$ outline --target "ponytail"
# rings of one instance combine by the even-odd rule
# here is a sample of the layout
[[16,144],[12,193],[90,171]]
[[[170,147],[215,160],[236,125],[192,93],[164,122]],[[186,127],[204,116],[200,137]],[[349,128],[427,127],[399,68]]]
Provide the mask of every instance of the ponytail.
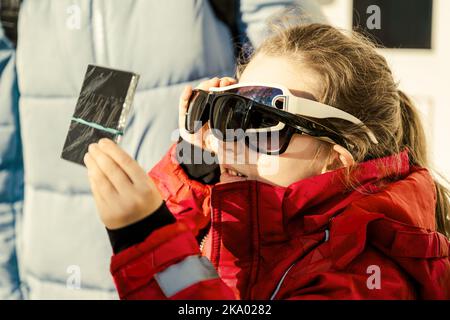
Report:
[[[429,166],[427,153],[425,133],[422,126],[418,112],[409,97],[399,90],[398,92],[400,100],[403,134],[401,144],[402,148],[409,148],[410,164],[413,165],[428,168]],[[436,189],[436,194],[437,198],[435,214],[436,214],[436,222],[437,230],[450,238],[450,222],[448,214],[450,211],[450,191],[435,179],[434,182]]]

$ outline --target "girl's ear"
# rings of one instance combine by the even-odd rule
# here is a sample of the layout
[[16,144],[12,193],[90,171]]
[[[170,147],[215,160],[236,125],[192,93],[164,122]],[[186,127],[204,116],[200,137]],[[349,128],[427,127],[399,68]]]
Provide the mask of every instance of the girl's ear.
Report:
[[351,166],[355,164],[355,161],[353,157],[349,151],[345,148],[339,145],[335,144],[334,146],[333,144],[333,151],[334,151],[339,154],[339,159],[342,164],[342,167],[347,167]]
[[329,159],[322,170],[322,173],[335,170],[346,167],[349,167],[355,164],[355,161],[353,157],[348,150],[343,147],[339,145],[335,144],[332,148]]

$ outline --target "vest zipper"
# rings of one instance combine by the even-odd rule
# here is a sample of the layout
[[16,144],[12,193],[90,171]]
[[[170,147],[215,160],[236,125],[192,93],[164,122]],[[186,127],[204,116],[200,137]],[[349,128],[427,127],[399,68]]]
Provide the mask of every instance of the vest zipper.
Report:
[[95,63],[100,65],[107,66],[108,64],[108,59],[106,55],[105,41],[104,18],[102,12],[102,8],[98,0],[92,0],[91,5],[92,37],[94,53],[94,59]]

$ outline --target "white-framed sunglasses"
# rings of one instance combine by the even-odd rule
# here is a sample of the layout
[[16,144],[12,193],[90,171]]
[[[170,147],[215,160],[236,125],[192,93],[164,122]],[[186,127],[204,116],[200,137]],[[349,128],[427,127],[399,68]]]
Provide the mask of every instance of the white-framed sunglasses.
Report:
[[[345,120],[361,127],[372,143],[377,144],[379,143],[372,131],[358,118],[340,109],[306,98],[295,95],[287,88],[283,85],[272,83],[263,83],[253,82],[251,83],[240,83],[224,87],[212,87],[208,91],[217,93],[222,92],[237,94],[255,101],[264,105],[269,106],[297,115],[319,119],[330,119],[332,118]],[[247,129],[255,132],[274,131],[279,131],[283,129],[285,124],[280,122],[272,127]]]

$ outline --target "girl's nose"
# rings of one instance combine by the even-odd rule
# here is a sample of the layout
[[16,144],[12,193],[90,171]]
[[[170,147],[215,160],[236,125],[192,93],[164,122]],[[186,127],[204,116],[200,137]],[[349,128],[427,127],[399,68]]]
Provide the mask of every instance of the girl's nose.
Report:
[[218,154],[219,152],[220,146],[219,140],[212,134],[211,130],[207,130],[207,131],[205,134],[204,140],[205,148],[208,151],[212,153]]
[[205,137],[205,149],[217,155],[221,163],[234,164],[238,163],[241,164],[245,163],[246,159],[245,144],[244,139],[241,139],[236,142],[224,142],[215,137],[209,130]]

